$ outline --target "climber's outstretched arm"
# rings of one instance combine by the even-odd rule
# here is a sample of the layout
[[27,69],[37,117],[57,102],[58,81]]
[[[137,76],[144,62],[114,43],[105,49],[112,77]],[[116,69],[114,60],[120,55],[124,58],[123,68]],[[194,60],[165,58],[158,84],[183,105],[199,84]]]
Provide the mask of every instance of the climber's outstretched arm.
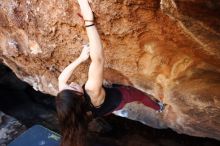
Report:
[[[88,0],[78,0],[85,23],[87,34],[89,39],[90,51],[90,57],[92,62],[91,63],[89,69],[88,77],[88,81],[86,83],[85,87],[92,99],[93,98],[100,97],[100,96],[103,92],[102,84],[103,80],[104,59],[104,54],[102,45],[101,40],[95,25],[92,24],[94,24],[93,20],[94,18],[93,13],[88,2]],[[89,20],[91,21],[86,21]]]
[[63,90],[66,87],[68,79],[70,78],[73,72],[78,65],[85,61],[89,58],[89,48],[88,46],[84,46],[84,47],[79,57],[65,68],[60,75],[58,79],[59,91]]

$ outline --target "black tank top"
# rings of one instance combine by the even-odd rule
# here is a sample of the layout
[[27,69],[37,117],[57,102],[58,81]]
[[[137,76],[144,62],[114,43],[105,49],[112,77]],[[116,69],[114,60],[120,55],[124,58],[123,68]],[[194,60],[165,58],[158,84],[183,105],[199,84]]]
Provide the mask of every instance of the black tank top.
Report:
[[83,85],[84,94],[85,100],[85,109],[86,107],[87,111],[91,111],[94,117],[97,117],[109,114],[111,113],[118,107],[122,100],[122,95],[120,91],[117,87],[118,87],[118,85],[114,85],[111,87],[105,87],[103,86],[104,89],[106,94],[105,95],[105,101],[99,107],[95,107],[91,102],[91,98],[90,97],[87,93],[85,89],[85,85]]

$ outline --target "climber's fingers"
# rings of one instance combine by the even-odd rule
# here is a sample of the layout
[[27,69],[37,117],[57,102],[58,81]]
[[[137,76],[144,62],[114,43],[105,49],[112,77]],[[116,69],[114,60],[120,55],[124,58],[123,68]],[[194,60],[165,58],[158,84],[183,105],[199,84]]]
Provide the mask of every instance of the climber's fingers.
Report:
[[90,52],[90,48],[88,44],[84,45],[83,44],[83,49],[80,55],[80,58],[83,60],[81,61],[85,61],[89,58]]

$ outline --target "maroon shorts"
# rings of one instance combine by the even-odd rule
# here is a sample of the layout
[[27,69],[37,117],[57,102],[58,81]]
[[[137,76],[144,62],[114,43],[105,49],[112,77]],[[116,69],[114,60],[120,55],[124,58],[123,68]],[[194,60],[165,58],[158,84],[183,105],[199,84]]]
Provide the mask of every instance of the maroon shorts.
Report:
[[119,110],[123,108],[127,103],[136,102],[138,102],[144,104],[146,106],[156,110],[159,110],[160,108],[159,104],[153,100],[145,93],[133,87],[129,86],[122,86],[118,87],[120,91],[122,94],[122,100],[118,107],[114,110]]

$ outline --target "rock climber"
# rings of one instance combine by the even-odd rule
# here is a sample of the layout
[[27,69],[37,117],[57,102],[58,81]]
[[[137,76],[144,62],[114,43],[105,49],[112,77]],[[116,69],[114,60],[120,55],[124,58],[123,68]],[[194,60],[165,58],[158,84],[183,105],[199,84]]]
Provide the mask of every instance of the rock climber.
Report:
[[[143,103],[144,105],[153,109],[157,111],[162,111],[163,107],[163,104],[160,104],[151,99],[148,95],[141,91],[135,88],[130,86],[118,85],[114,84],[110,86],[103,86],[103,75],[105,58],[102,43],[100,37],[95,25],[93,13],[89,4],[88,0],[78,0],[78,1],[85,24],[85,26],[89,41],[89,45],[84,45],[83,49],[79,57],[65,68],[60,75],[58,79],[59,88],[59,92],[56,98],[56,106],[59,120],[61,127],[62,135],[62,139],[61,146],[84,146],[86,142],[87,127],[88,117],[88,113],[91,113],[93,117],[102,116],[112,113],[114,111],[122,109],[126,104],[135,101]],[[91,63],[89,67],[88,75],[88,79],[84,85],[82,86],[73,82],[69,84],[67,82],[75,68],[80,64],[88,59],[90,57],[91,59]]]

